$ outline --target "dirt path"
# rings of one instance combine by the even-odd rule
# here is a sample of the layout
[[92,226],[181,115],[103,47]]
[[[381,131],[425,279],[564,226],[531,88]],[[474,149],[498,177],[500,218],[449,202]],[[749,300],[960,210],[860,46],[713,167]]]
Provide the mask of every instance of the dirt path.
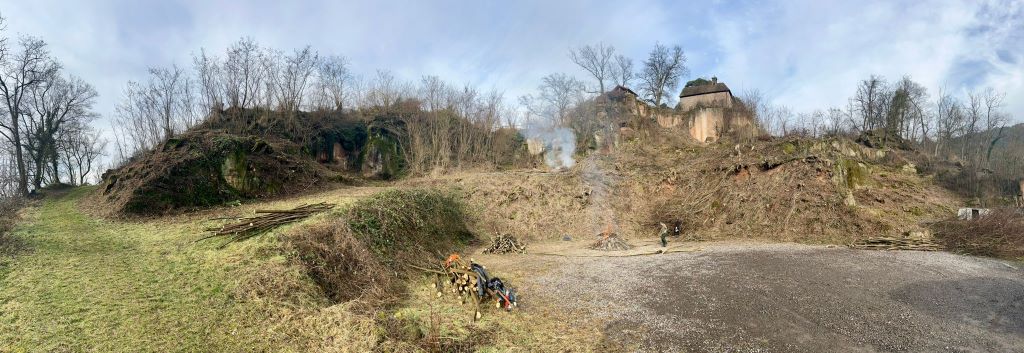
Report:
[[1024,352],[1024,272],[1020,264],[944,253],[859,251],[842,248],[785,244],[700,244],[701,251],[648,256],[604,258],[533,255],[479,255],[480,260],[515,271],[526,307],[552,305],[579,313],[580,324],[603,323],[606,339],[642,351],[821,352],[825,351],[994,352]]

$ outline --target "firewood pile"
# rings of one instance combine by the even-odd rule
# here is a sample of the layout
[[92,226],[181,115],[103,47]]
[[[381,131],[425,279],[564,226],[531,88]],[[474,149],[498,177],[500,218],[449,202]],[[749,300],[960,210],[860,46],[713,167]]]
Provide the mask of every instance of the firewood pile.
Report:
[[490,254],[502,254],[515,253],[526,254],[526,247],[522,244],[513,236],[509,234],[501,234],[503,235],[498,235],[492,239],[492,244],[482,252]]
[[448,291],[459,298],[462,304],[471,299],[475,305],[474,321],[482,316],[480,304],[489,300],[494,300],[496,308],[503,309],[510,311],[517,306],[516,295],[515,291],[507,287],[499,277],[491,277],[483,265],[478,264],[471,260],[465,261],[457,254],[452,254],[443,264],[440,271],[415,266],[411,267],[435,274],[436,278],[433,286],[437,291],[437,296],[442,297],[445,291],[445,284],[449,287]]
[[207,228],[206,231],[213,232],[212,234],[199,240],[207,239],[219,236],[228,236],[229,240],[220,246],[223,247],[232,242],[241,241],[266,232],[283,225],[300,221],[318,213],[332,209],[336,205],[325,203],[316,203],[318,204],[302,205],[292,209],[276,210],[255,210],[256,216],[241,218],[236,222],[219,227],[215,227]]
[[929,238],[907,237],[876,237],[855,241],[849,248],[872,250],[904,250],[927,251],[936,251],[941,250],[941,246]]
[[603,232],[600,236],[601,238],[590,246],[590,249],[606,251],[616,251],[629,250],[633,247],[627,243],[618,236],[617,234],[609,232]]

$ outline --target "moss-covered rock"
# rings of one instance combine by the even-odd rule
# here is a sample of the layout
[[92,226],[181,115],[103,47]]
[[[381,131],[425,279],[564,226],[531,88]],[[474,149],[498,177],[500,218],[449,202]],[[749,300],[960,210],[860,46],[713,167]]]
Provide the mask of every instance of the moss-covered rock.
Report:
[[387,118],[376,118],[368,127],[368,138],[360,158],[362,173],[364,177],[386,179],[393,179],[405,175],[407,164],[405,158],[405,153],[402,141],[402,126],[400,120]]
[[237,200],[275,195],[291,188],[305,188],[328,175],[325,169],[301,156],[287,151],[298,151],[297,147],[287,141],[235,135],[217,131],[204,131],[185,134],[169,140],[152,151],[139,156],[120,168],[105,172],[101,197],[111,205],[111,211],[136,215],[159,214],[175,209],[214,206]]

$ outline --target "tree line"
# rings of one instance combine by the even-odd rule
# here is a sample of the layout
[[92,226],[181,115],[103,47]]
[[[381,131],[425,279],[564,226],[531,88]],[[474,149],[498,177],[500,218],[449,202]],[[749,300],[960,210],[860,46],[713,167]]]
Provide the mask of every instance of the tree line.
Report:
[[98,132],[89,125],[98,115],[92,110],[98,93],[91,85],[64,71],[60,62],[49,53],[46,42],[41,39],[25,35],[10,39],[5,32],[4,19],[0,16],[0,98],[2,98],[0,128],[0,197],[24,196],[44,185],[56,183],[83,184],[95,176],[105,143]]
[[621,54],[617,54],[614,46],[601,43],[571,48],[567,51],[569,59],[587,74],[590,82],[586,82],[566,73],[553,73],[543,77],[536,93],[519,97],[519,101],[526,114],[524,120],[537,124],[567,127],[584,124],[576,109],[584,105],[593,95],[606,93],[615,85],[629,88],[636,84],[635,88],[641,98],[656,107],[668,108],[669,101],[676,96],[681,79],[689,74],[685,54],[679,45],[668,46],[657,42],[639,68],[635,67],[633,59]]
[[870,135],[876,144],[915,148],[932,160],[953,162],[961,165],[961,172],[945,180],[948,186],[965,194],[981,199],[985,197],[985,183],[1000,183],[989,187],[988,193],[1008,194],[1016,191],[1011,182],[1024,177],[1024,165],[1019,152],[999,148],[1000,144],[1020,145],[1004,132],[1014,120],[1006,110],[1006,94],[990,88],[956,91],[940,87],[933,96],[928,89],[907,75],[893,82],[881,76],[873,75],[857,83],[855,94],[849,98],[844,106],[797,113],[788,107],[770,104],[760,91],[754,90],[743,93],[740,98],[753,113],[759,125],[770,135],[815,137],[844,135],[853,138]]
[[368,78],[355,74],[348,59],[340,55],[324,55],[309,46],[286,51],[264,46],[249,38],[242,38],[232,44],[220,55],[201,49],[193,55],[191,70],[176,66],[150,68],[144,80],[127,82],[121,102],[117,105],[114,128],[117,132],[115,143],[118,163],[122,163],[141,151],[149,150],[168,138],[199,124],[210,116],[234,109],[255,110],[279,117],[294,117],[298,111],[317,112],[349,116],[368,121],[376,117],[387,116],[398,118],[408,136],[403,149],[410,168],[416,173],[438,168],[464,167],[480,163],[493,163],[506,153],[511,154],[506,143],[495,143],[497,137],[512,138],[502,128],[515,125],[518,113],[506,103],[500,90],[483,91],[471,85],[461,85],[448,82],[437,76],[424,76],[417,82],[406,81],[385,70],[378,70]]

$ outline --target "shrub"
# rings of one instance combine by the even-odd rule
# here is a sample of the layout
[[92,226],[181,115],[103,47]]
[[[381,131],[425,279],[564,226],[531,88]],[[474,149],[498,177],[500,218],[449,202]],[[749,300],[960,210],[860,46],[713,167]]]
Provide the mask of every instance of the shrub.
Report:
[[0,198],[0,259],[13,254],[21,247],[16,240],[12,238],[7,234],[14,226],[18,220],[18,216],[17,212],[23,203],[21,199],[11,198]]
[[17,219],[17,212],[22,203],[20,199],[8,198],[0,198],[0,238],[13,227]]
[[995,209],[989,214],[975,220],[964,220],[953,218],[932,224],[932,229],[937,237],[943,244],[949,250],[972,255],[989,256],[1014,259],[1024,258],[1024,215],[1017,209],[1004,208],[1002,209]]
[[387,191],[357,202],[337,218],[298,228],[286,237],[286,242],[312,278],[324,291],[331,300],[339,302],[360,298],[379,300],[393,298],[399,289],[395,274],[400,275],[408,270],[406,265],[437,261],[448,253],[461,247],[473,238],[465,223],[465,215],[462,204],[452,196],[431,190],[412,189]]

